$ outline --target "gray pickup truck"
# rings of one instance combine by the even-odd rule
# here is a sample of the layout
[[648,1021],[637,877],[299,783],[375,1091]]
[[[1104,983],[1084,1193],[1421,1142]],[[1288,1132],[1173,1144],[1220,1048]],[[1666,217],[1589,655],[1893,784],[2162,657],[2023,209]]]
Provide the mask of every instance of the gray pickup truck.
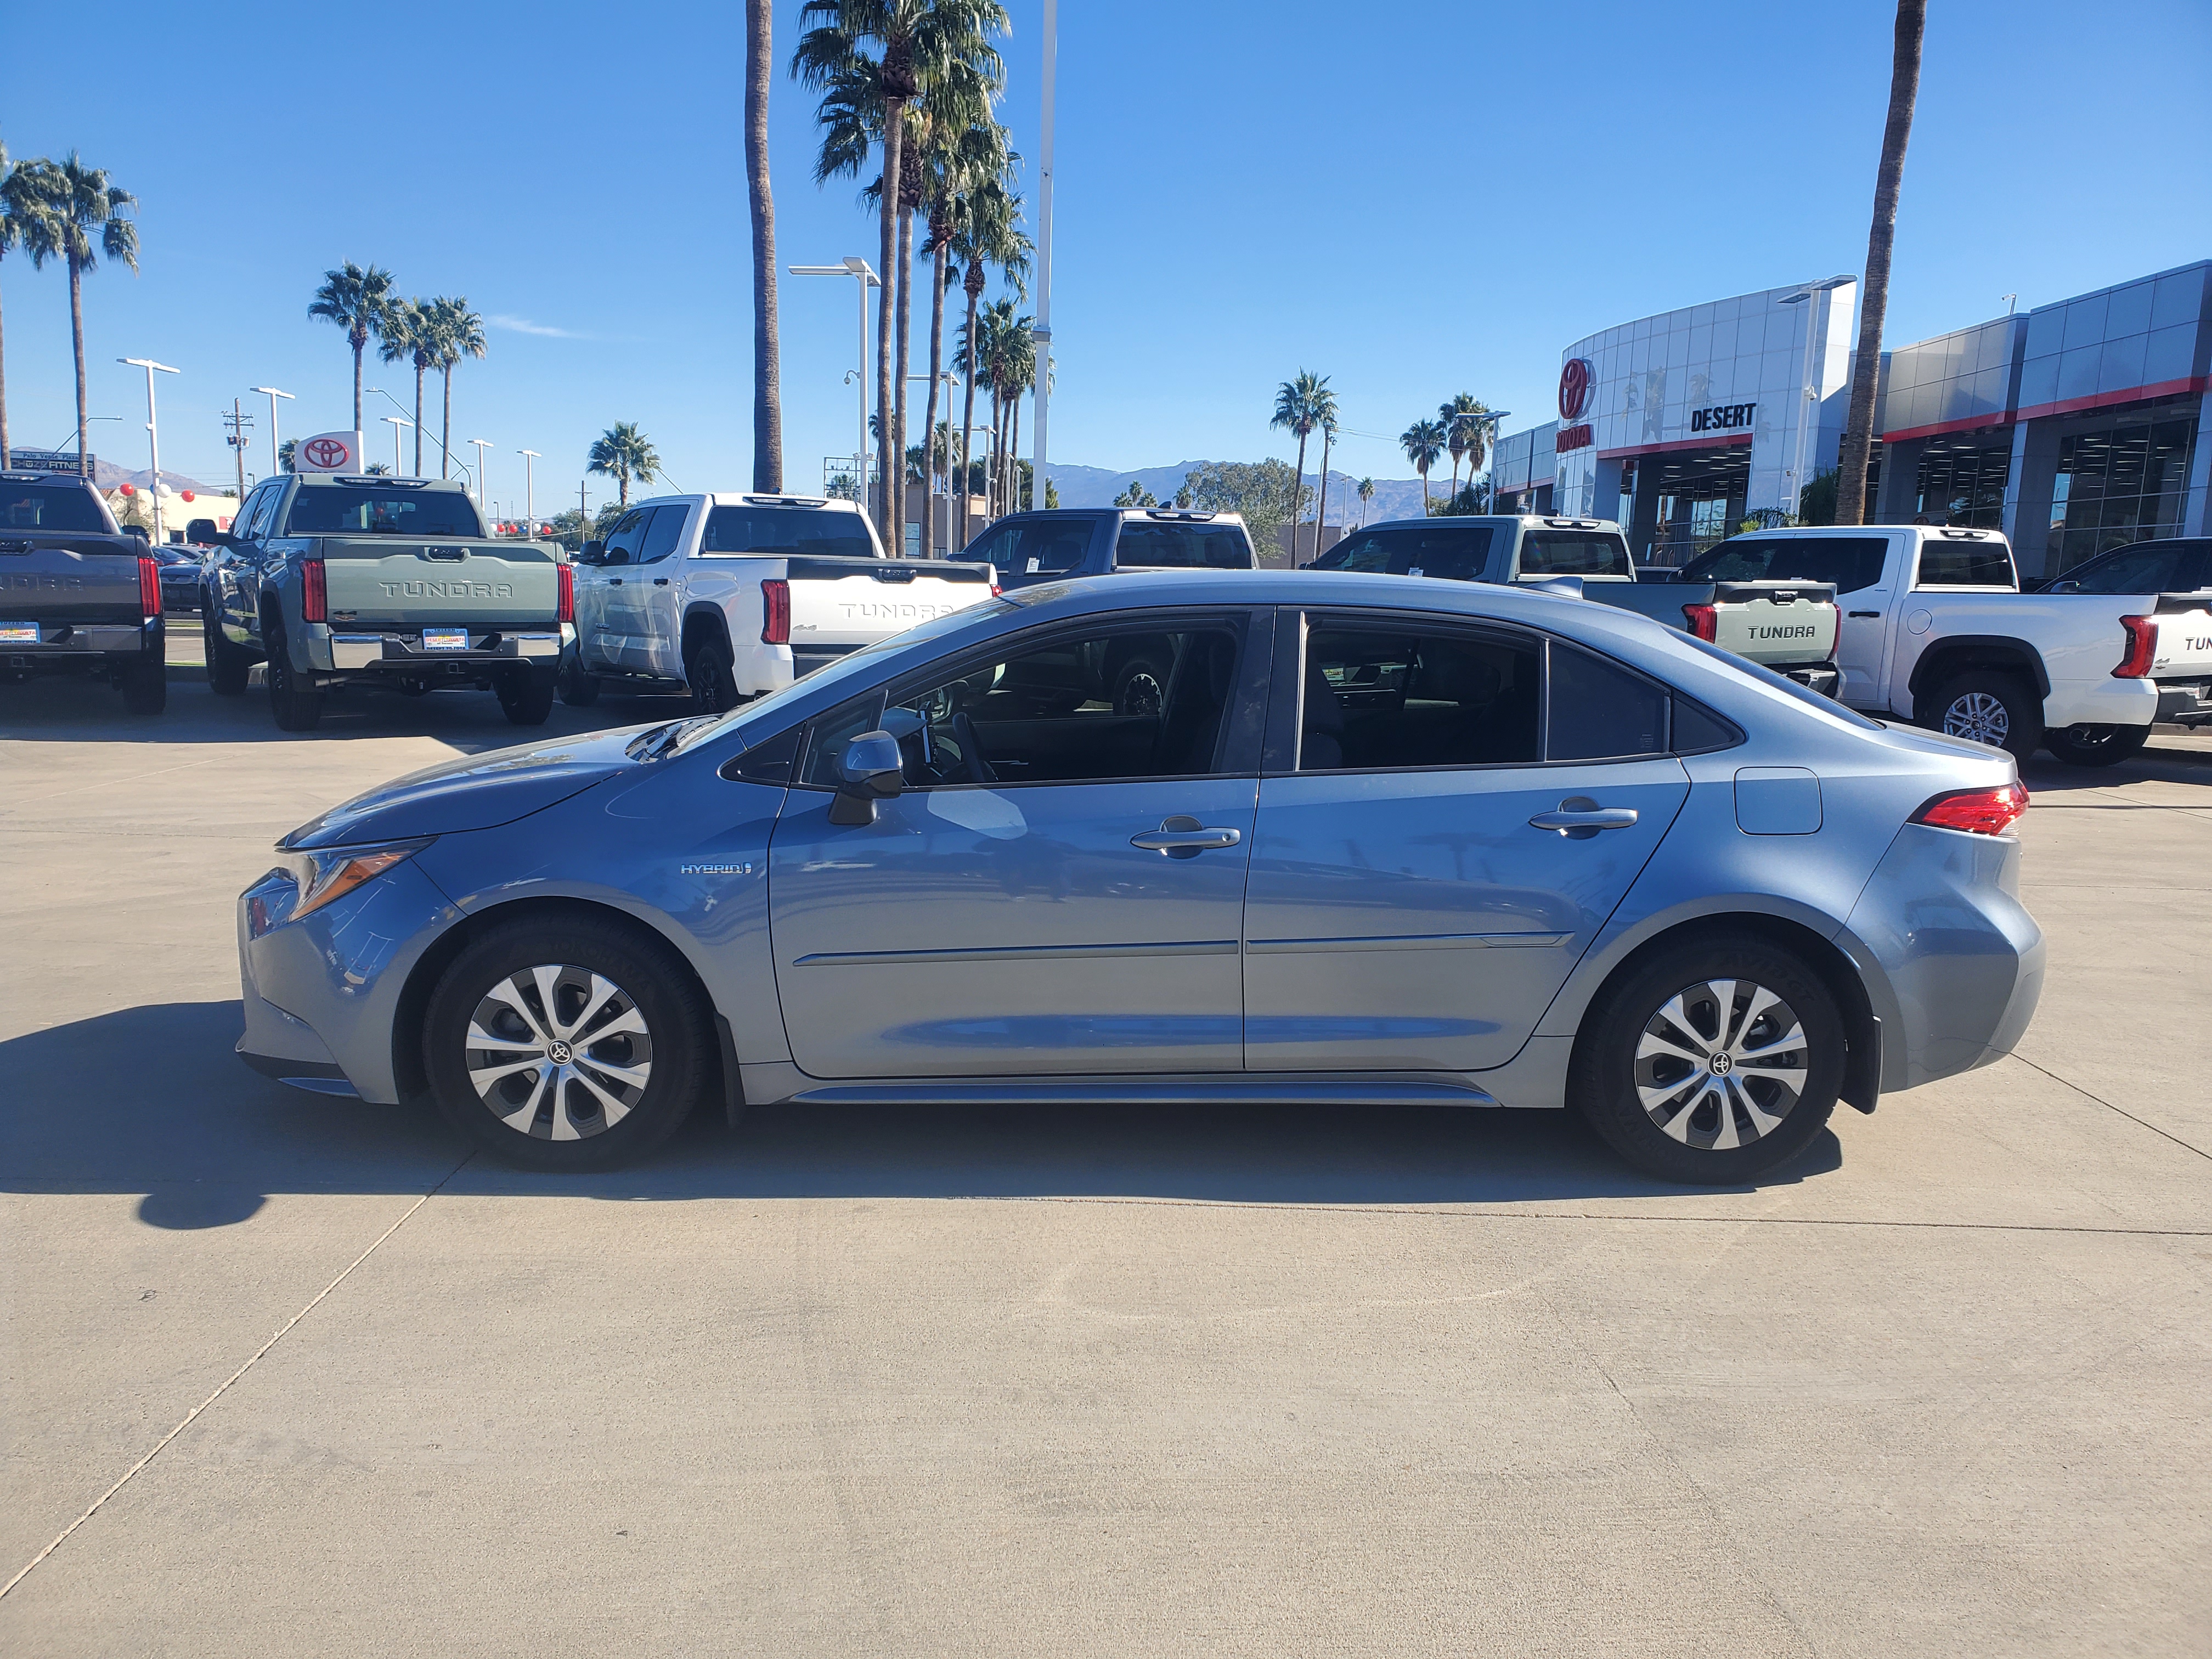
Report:
[[126,710],[137,714],[158,714],[166,706],[165,635],[159,574],[146,540],[122,533],[98,492],[83,478],[12,471],[0,475],[0,677],[11,683],[56,675],[106,680],[122,691]]
[[1540,585],[1573,591],[1588,600],[1627,609],[1718,646],[1833,698],[1842,679],[1834,659],[1840,623],[1833,584],[1814,580],[1640,581],[1626,540],[1616,524],[1601,520],[1533,515],[1449,517],[1383,523],[1357,529],[1310,567],[1509,584]]
[[262,661],[276,724],[288,731],[311,730],[320,720],[324,691],[345,683],[380,684],[412,696],[446,687],[494,690],[514,725],[541,725],[550,714],[562,644],[574,635],[573,572],[557,545],[488,536],[473,500],[459,482],[375,476],[304,474],[268,479],[246,498],[229,532],[218,532],[210,520],[192,520],[187,538],[216,546],[205,566],[201,605],[210,683],[219,695],[245,691],[254,663]]

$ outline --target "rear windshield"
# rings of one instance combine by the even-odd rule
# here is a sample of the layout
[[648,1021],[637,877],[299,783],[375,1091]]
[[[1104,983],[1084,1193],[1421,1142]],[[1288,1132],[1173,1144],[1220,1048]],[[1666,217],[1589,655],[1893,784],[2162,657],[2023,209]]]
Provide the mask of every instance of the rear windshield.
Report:
[[401,488],[338,484],[302,484],[289,507],[284,535],[389,535],[417,538],[441,537],[481,538],[483,532],[473,505],[466,495],[455,490],[412,490]]
[[1253,560],[1243,532],[1234,526],[1183,523],[1124,523],[1116,544],[1115,564],[1121,568],[1193,568],[1239,569],[1252,568]]
[[876,557],[876,548],[860,514],[843,510],[750,506],[715,506],[708,514],[700,551],[704,554],[773,553],[861,557]]
[[1873,586],[1881,577],[1887,545],[1887,538],[1851,536],[1782,538],[1753,536],[1729,539],[1682,567],[1673,580],[1687,582],[1799,580],[1831,584],[1842,594]]
[[1453,580],[1479,580],[1486,563],[1492,532],[1489,526],[1437,525],[1357,531],[1313,562],[1311,568],[1419,575]]
[[1922,545],[1917,585],[1923,586],[1990,586],[2010,589],[2016,586],[2016,578],[2008,547],[2002,542],[1929,539]]
[[106,522],[96,498],[81,484],[0,483],[0,526],[10,529],[100,533],[110,533],[111,526]]
[[1522,544],[1519,574],[1523,576],[1575,575],[1634,578],[1634,568],[1625,539],[1616,532],[1541,530],[1527,532]]

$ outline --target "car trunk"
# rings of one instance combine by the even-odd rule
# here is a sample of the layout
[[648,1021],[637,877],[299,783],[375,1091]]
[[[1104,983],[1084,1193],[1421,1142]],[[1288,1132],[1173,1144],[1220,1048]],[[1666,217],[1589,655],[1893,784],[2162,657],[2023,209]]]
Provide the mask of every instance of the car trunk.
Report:
[[319,538],[330,618],[336,625],[413,629],[429,623],[483,629],[548,625],[555,619],[558,605],[557,562],[550,544],[526,542],[399,540],[390,537]]

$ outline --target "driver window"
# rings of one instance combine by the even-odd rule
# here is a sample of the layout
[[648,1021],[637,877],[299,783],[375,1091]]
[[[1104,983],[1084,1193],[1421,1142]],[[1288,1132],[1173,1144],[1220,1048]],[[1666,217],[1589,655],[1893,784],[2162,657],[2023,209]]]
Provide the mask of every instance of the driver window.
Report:
[[652,515],[650,509],[634,509],[623,517],[606,538],[600,562],[609,565],[623,565],[633,562],[647,523]]
[[1001,659],[974,663],[915,695],[900,696],[884,714],[882,726],[900,739],[908,788],[1055,783],[1196,775],[1221,768],[1240,654],[1242,623],[1226,620],[1163,633],[1121,630],[1059,638],[1013,651]]
[[657,562],[667,556],[678,545],[689,515],[688,506],[662,506],[654,510],[650,527],[644,532],[635,562],[644,563]]
[[1012,568],[1021,574],[1051,574],[1073,569],[1082,563],[1087,553],[1094,528],[1089,520],[1042,520],[1024,525]]

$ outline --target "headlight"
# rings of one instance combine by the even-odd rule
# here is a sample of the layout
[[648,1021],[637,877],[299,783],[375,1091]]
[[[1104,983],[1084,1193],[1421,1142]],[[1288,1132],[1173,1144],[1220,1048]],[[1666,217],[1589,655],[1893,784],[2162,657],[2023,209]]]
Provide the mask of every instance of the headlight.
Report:
[[290,915],[295,920],[330,903],[393,867],[431,843],[430,837],[378,846],[279,853],[283,866],[297,884],[299,898]]

